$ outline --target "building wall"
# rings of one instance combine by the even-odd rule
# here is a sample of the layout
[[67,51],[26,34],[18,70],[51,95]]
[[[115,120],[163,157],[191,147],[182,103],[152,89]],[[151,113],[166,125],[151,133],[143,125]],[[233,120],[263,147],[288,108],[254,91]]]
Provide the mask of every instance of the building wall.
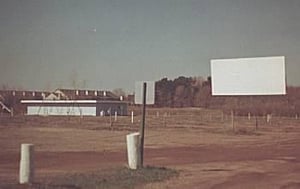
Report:
[[80,115],[85,116],[102,116],[115,115],[115,113],[120,116],[125,116],[127,115],[127,111],[128,105],[126,102],[107,101],[84,102],[79,103],[79,102],[70,103],[69,101],[41,101],[39,102],[29,102],[27,105],[25,101],[27,113],[27,115],[72,115],[76,116]]
[[27,109],[27,115],[61,115],[65,116],[69,115],[76,116],[96,116],[96,107],[89,107],[71,106],[28,106]]
[[97,110],[96,114],[97,116],[104,115],[114,115],[116,111],[117,113],[117,115],[123,116],[127,116],[127,111],[128,107],[127,103],[108,103],[102,102],[97,104]]

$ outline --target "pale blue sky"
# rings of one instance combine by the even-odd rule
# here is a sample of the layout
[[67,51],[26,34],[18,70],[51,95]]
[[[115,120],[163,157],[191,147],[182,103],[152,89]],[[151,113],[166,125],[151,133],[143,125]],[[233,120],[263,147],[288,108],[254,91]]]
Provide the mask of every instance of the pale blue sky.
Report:
[[52,90],[56,88],[74,88],[74,83],[79,87],[93,89],[107,89],[122,88],[129,92],[134,91],[134,82],[142,80],[158,80],[165,76],[172,79],[179,76],[202,76],[207,77],[210,73],[210,59],[262,56],[286,56],[287,85],[300,85],[300,0],[148,0],[0,0],[0,85],[7,84],[13,87],[35,90]]

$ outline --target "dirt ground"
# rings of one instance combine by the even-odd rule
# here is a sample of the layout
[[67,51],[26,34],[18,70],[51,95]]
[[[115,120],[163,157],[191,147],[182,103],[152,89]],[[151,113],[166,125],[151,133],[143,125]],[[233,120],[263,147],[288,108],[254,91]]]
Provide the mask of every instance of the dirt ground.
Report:
[[[228,188],[233,189],[238,188],[293,189],[300,188],[300,120],[293,118],[276,117],[267,123],[264,117],[258,118],[258,126],[256,130],[254,118],[244,117],[234,117],[234,130],[233,130],[231,118],[217,111],[197,109],[148,109],[145,136],[145,165],[162,166],[179,170],[179,176],[163,182],[147,184],[142,188],[191,188],[218,189]],[[138,131],[140,115],[136,115],[133,125],[130,117],[109,118],[105,117],[86,117],[82,118],[74,117],[69,118],[61,117],[30,117],[18,116],[13,118],[7,117],[0,117],[0,183],[17,182],[20,156],[20,144],[25,143],[33,143],[35,147],[35,156],[36,178],[55,176],[66,173],[81,173],[116,167],[126,166],[127,160],[125,134]]]

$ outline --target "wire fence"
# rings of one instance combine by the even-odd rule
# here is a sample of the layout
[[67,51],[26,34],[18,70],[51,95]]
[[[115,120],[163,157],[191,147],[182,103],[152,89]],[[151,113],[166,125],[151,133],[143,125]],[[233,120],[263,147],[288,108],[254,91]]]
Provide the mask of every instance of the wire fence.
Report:
[[[222,128],[232,128],[236,127],[243,128],[247,128],[270,127],[295,125],[299,123],[300,120],[296,114],[294,117],[283,117],[273,116],[270,114],[263,116],[257,116],[249,114],[246,116],[238,116],[234,115],[234,111],[231,115],[220,110],[216,110],[196,108],[147,108],[146,115],[146,127],[155,128],[192,128],[199,129]],[[61,127],[82,128],[94,130],[120,130],[137,131],[141,123],[142,116],[140,111],[136,106],[135,109],[130,109],[127,116],[120,116],[112,114],[111,116],[35,116],[19,115],[15,116],[5,115],[0,116],[0,125],[5,126],[16,126],[21,127],[28,126]]]

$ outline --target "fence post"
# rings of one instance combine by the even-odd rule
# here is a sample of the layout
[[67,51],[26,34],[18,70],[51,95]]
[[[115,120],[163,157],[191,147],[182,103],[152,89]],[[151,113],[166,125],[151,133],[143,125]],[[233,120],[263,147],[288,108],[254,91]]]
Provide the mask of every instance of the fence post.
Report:
[[133,125],[134,121],[134,113],[135,112],[131,111],[131,122]]

